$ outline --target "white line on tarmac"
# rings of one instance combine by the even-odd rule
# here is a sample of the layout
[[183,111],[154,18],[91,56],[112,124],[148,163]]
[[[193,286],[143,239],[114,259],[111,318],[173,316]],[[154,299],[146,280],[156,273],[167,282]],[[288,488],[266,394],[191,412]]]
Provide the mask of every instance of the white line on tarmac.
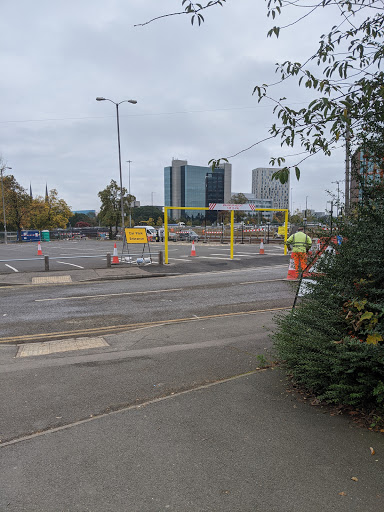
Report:
[[[199,259],[204,259],[221,260],[230,260],[230,257],[211,256],[199,256]],[[232,261],[239,261],[239,259],[233,258]]]
[[[176,261],[191,262],[191,260],[178,258],[172,258],[174,257],[170,258],[169,259],[169,260]],[[185,257],[188,258],[188,256]]]
[[153,290],[137,292],[125,292],[119,293],[103,294],[83,296],[59,297],[55,298],[41,299],[35,299],[35,302],[54,301],[68,300],[89,299],[107,297],[115,296],[134,295],[141,295],[146,294],[161,293],[179,291],[183,290],[183,288],[176,288],[178,289],[173,289]]
[[287,279],[285,278],[282,278],[278,279],[262,280],[245,282],[237,283],[240,285],[254,284],[261,283],[273,282],[282,281],[287,281]]
[[17,269],[7,264],[5,264],[5,266],[11,269],[15,272],[19,272]]
[[74,264],[65,262],[57,261],[57,263],[68,265],[76,267],[81,269],[85,269],[83,268],[85,267]]
[[[287,265],[278,265],[262,267],[250,267],[239,269],[224,270],[199,272],[194,273],[189,275],[193,276],[206,275],[226,274],[242,272],[258,272],[269,271],[272,269],[287,268]],[[182,277],[184,279],[189,276],[181,273],[177,275],[173,275],[167,276],[167,279],[173,279]],[[161,277],[160,280],[165,278]]]

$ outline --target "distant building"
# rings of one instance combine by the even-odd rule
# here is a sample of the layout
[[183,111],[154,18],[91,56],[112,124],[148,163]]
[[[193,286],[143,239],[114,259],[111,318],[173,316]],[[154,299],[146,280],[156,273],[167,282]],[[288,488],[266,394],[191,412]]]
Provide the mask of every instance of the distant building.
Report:
[[[246,197],[247,201],[248,204],[252,204],[257,208],[272,208],[272,200],[270,199],[262,199],[257,197],[253,194],[247,193],[241,193],[242,194]],[[275,212],[267,211],[261,211],[261,215],[265,218],[269,219],[270,221],[273,217],[273,213]],[[238,195],[239,193],[232,193],[232,197],[234,195]],[[252,210],[248,213],[252,214]],[[257,212],[255,212],[255,215],[257,215]]]
[[96,210],[75,210],[71,212],[75,214],[82,214],[86,215],[90,217],[96,217]]
[[252,170],[252,193],[256,197],[262,199],[270,199],[272,202],[272,208],[276,208],[289,209],[289,180],[283,184],[278,180],[272,179],[272,175],[280,169],[272,168],[257,168]]
[[[231,164],[226,163],[215,169],[214,171],[209,167],[189,165],[187,161],[173,159],[171,166],[164,168],[164,206],[197,207],[195,208],[207,207],[210,202],[222,203],[223,202],[229,202],[231,195],[231,180],[232,168]],[[170,210],[170,216],[173,220],[182,217],[191,217],[204,216],[206,212],[202,211],[200,214],[195,210],[179,210]]]
[[350,193],[350,202],[351,206],[356,205],[362,198],[363,192],[362,188],[365,185],[371,185],[379,181],[383,181],[384,177],[384,169],[379,167],[375,162],[373,157],[365,153],[361,150],[357,150],[351,158],[351,170]]

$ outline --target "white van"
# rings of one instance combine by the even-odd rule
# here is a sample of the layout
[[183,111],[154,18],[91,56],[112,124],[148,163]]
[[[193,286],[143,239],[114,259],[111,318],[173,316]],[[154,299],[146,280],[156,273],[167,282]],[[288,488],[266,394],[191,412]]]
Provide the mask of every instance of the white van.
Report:
[[149,240],[155,241],[156,239],[157,232],[155,228],[151,226],[145,225],[137,225],[133,227],[136,228],[145,228],[146,230],[146,234]]

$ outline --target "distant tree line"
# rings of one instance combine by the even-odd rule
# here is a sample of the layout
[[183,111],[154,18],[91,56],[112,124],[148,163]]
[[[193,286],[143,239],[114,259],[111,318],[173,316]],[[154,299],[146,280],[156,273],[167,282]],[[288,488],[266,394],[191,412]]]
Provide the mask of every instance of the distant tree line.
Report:
[[63,228],[67,227],[70,217],[73,215],[70,208],[64,200],[59,197],[56,189],[52,189],[45,197],[39,196],[32,198],[28,192],[17,181],[13,174],[3,175],[2,184],[3,184],[2,197],[4,196],[4,208],[1,200],[1,206],[0,229],[4,231],[4,209],[5,211],[5,218],[8,231],[17,231],[19,240],[21,237],[21,230],[35,229],[40,230],[46,229]]

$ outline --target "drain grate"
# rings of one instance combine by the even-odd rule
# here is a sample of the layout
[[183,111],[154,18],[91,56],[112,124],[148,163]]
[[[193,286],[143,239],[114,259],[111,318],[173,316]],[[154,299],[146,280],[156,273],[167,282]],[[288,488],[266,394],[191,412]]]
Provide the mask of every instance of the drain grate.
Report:
[[92,337],[88,338],[82,337],[84,338],[72,338],[64,340],[58,340],[18,345],[18,351],[15,357],[25,357],[46,355],[55,353],[96,348],[108,347],[110,345],[105,341],[103,337]]
[[32,284],[45,284],[49,283],[53,284],[58,283],[71,283],[72,281],[71,277],[70,275],[66,275],[64,276],[54,276],[34,277],[32,279]]

